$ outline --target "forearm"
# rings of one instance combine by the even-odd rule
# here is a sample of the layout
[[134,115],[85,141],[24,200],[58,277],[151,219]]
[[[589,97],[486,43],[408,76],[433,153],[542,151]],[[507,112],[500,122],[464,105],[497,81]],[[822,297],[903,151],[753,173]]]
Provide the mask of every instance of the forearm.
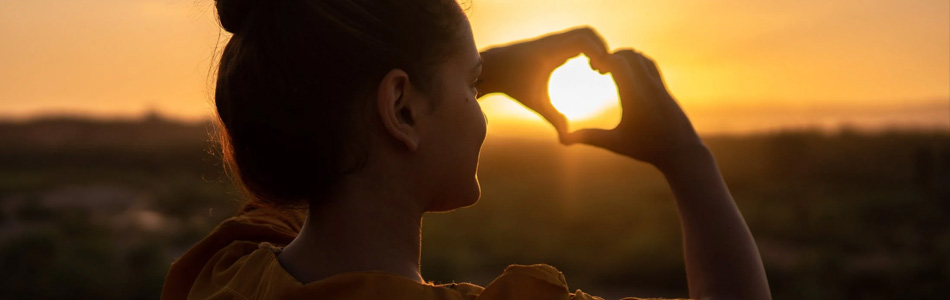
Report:
[[771,299],[765,272],[754,240],[740,212],[734,202],[722,178],[712,155],[705,147],[699,147],[658,166],[666,177],[675,195],[681,221],[683,234],[684,252],[690,296],[699,299]]

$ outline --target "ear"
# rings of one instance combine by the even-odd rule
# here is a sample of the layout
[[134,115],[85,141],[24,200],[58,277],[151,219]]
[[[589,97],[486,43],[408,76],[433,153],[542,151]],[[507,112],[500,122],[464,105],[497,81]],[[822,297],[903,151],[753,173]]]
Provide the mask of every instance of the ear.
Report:
[[417,112],[412,109],[416,108],[413,104],[414,96],[410,89],[409,75],[401,69],[393,69],[384,76],[379,85],[376,101],[381,122],[388,133],[394,138],[405,145],[409,151],[414,151],[418,148],[419,140],[419,134],[416,125],[415,119]]

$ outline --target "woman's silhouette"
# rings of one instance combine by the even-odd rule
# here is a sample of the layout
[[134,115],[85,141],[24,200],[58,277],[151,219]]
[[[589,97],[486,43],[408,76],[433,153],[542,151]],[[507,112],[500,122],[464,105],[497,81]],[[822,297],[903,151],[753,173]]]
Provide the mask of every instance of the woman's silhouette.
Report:
[[[463,9],[453,0],[398,1],[394,0],[216,0],[220,24],[233,35],[222,54],[214,99],[222,130],[222,145],[230,170],[252,197],[239,215],[225,221],[178,260],[170,269],[163,291],[162,299],[269,299],[288,298],[355,299],[595,299],[580,291],[570,293],[562,275],[549,265],[511,266],[486,288],[468,284],[431,285],[425,282],[419,271],[421,219],[425,212],[446,211],[475,204],[481,193],[475,173],[480,147],[485,136],[485,121],[476,98],[487,93],[505,93],[545,117],[557,129],[563,144],[585,143],[652,164],[664,174],[674,191],[682,222],[690,296],[694,298],[770,299],[766,278],[754,241],[722,180],[712,156],[695,133],[690,122],[667,91],[653,61],[630,49],[609,53],[602,39],[591,29],[582,28],[478,52]],[[623,106],[622,122],[614,129],[567,132],[565,118],[550,105],[546,93],[549,74],[564,61],[581,53],[590,57],[593,69],[614,74]]]

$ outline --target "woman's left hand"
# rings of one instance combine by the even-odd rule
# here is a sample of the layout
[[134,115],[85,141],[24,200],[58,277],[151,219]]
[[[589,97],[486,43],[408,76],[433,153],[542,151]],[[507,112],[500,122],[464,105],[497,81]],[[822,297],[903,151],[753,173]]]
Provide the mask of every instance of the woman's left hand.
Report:
[[567,132],[567,118],[555,109],[551,103],[548,92],[548,82],[553,71],[567,60],[583,53],[589,57],[593,69],[600,71],[604,61],[608,56],[606,44],[596,31],[588,27],[583,27],[524,41],[516,42],[508,45],[491,48],[481,53],[483,60],[483,70],[477,87],[480,95],[498,92],[506,94],[540,115],[553,125],[562,139]]

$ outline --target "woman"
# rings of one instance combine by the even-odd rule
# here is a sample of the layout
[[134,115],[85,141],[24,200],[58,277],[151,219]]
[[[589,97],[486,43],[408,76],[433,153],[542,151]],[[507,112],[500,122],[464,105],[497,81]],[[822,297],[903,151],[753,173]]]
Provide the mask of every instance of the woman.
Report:
[[[570,294],[563,276],[550,265],[511,266],[486,288],[468,284],[431,285],[423,280],[419,270],[421,219],[425,212],[446,211],[475,204],[481,192],[475,174],[479,151],[485,135],[485,121],[476,98],[487,93],[505,93],[545,117],[556,127],[563,144],[588,144],[655,165],[666,176],[676,196],[682,222],[690,294],[692,298],[770,299],[766,278],[754,241],[722,180],[714,160],[664,86],[658,71],[651,60],[629,49],[609,53],[601,38],[590,29],[582,28],[480,52],[476,49],[467,17],[453,0],[284,0],[280,1],[216,0],[218,15],[224,29],[234,34],[222,54],[214,101],[223,130],[222,143],[231,171],[253,198],[237,216],[226,221],[172,265],[163,290],[163,299],[269,299],[286,298],[361,299],[595,299],[579,290]],[[565,119],[550,105],[545,91],[550,72],[569,58],[583,53],[590,57],[593,69],[614,74],[624,110],[621,123],[614,130],[565,131]]]

